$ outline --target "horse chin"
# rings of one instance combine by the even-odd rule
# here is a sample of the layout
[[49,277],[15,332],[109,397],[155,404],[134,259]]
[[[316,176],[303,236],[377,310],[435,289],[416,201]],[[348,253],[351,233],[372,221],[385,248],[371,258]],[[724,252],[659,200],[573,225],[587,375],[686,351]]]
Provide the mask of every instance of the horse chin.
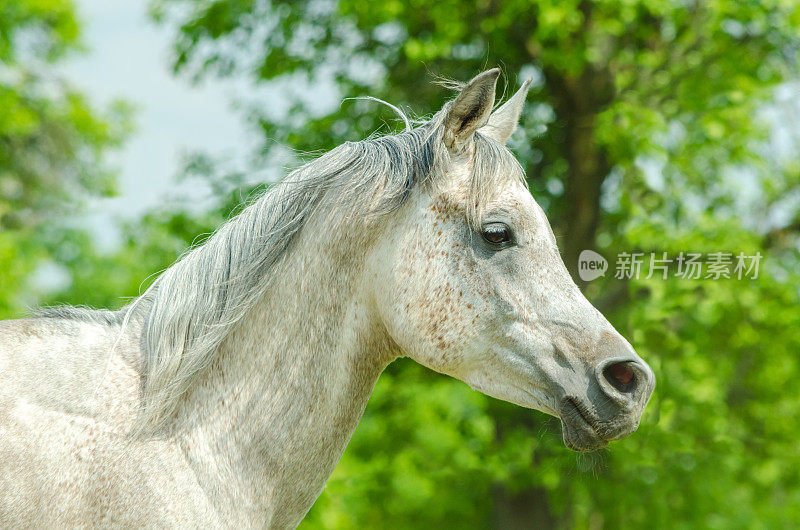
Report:
[[609,441],[601,436],[592,421],[572,399],[565,399],[562,403],[560,418],[562,423],[563,440],[566,447],[572,450],[580,452],[588,452],[604,448],[608,445]]
[[602,438],[595,433],[593,429],[574,426],[562,420],[563,440],[566,447],[574,451],[581,452],[589,452],[601,449],[607,446],[609,441]]

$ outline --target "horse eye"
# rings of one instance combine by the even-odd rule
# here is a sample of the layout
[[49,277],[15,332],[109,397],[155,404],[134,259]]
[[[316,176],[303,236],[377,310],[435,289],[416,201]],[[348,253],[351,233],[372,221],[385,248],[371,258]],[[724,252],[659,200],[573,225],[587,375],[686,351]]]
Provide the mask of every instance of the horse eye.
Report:
[[481,230],[482,236],[486,242],[494,246],[502,246],[511,242],[512,238],[510,227],[503,223],[490,223],[483,226]]

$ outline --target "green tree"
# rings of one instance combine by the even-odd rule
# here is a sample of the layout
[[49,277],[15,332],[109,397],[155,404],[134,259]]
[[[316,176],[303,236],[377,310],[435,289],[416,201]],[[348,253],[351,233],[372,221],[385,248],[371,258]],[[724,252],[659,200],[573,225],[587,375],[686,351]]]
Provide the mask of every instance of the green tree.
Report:
[[759,138],[758,124],[751,119],[755,108],[770,97],[773,86],[795,74],[800,13],[792,1],[752,2],[729,1],[676,3],[660,0],[458,2],[454,1],[326,2],[153,0],[153,14],[177,25],[174,68],[197,78],[206,75],[239,75],[283,88],[293,106],[285,120],[273,109],[248,109],[267,139],[305,150],[325,149],[376,130],[387,114],[365,111],[366,105],[351,105],[320,117],[318,107],[308,105],[297,86],[333,81],[342,96],[367,93],[426,112],[439,108],[447,94],[424,80],[427,72],[467,80],[487,64],[502,64],[510,74],[535,75],[532,105],[517,143],[538,197],[544,200],[564,237],[562,247],[567,264],[573,271],[579,251],[592,245],[601,219],[600,189],[613,168],[634,179],[636,158],[664,150],[663,137],[679,126],[693,133],[670,161],[670,168],[703,188],[720,175],[725,166],[752,161],[751,141]]
[[103,113],[92,108],[85,96],[54,72],[57,65],[72,54],[81,51],[80,28],[71,0],[0,0],[0,279],[0,316],[9,316],[20,309],[19,293],[24,292],[28,276],[37,263],[49,254],[40,242],[42,221],[67,212],[88,195],[109,195],[114,192],[115,176],[105,161],[105,152],[119,144],[128,128],[128,108],[119,102]]

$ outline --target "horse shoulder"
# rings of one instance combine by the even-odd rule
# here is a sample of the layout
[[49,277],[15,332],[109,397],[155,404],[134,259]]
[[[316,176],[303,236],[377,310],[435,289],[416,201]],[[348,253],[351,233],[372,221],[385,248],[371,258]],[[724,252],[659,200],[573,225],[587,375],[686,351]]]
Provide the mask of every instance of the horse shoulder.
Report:
[[191,525],[200,520],[213,522],[215,515],[206,502],[179,448],[163,441],[133,442],[125,437],[138,407],[139,369],[138,365],[138,337],[136,331],[120,338],[120,328],[94,323],[44,318],[0,321],[0,491],[0,526],[10,523],[33,526],[105,524],[127,526],[154,526]]
[[[117,401],[121,398],[135,398],[138,386],[138,369],[120,355],[112,355],[112,347],[119,329],[95,323],[49,318],[29,318],[17,320],[0,321],[0,396],[6,399],[19,400],[47,409],[83,416],[92,416],[98,408],[98,401]],[[131,347],[130,340],[126,340],[122,349]]]

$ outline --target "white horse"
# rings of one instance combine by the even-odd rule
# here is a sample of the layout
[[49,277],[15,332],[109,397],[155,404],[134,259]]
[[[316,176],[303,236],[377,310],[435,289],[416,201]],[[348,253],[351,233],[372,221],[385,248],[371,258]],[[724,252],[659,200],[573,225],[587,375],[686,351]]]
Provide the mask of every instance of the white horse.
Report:
[[100,526],[213,527],[296,527],[319,495],[359,421],[378,376],[393,359],[405,355],[438,372],[454,376],[486,394],[562,418],[564,444],[575,450],[592,450],[634,432],[655,384],[652,371],[576,287],[564,266],[547,219],[525,186],[523,171],[504,144],[515,129],[528,84],[492,114],[498,69],[479,74],[429,121],[403,133],[340,146],[294,172],[161,275],[144,295],[119,312],[64,308],[46,310],[33,318],[0,322],[0,527]]

